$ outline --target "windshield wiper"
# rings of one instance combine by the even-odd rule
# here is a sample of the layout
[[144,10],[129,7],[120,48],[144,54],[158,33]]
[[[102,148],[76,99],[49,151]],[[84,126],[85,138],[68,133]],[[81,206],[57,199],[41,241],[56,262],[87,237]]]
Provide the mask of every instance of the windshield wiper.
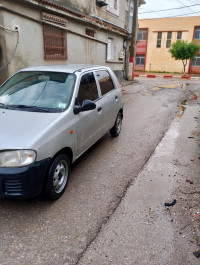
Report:
[[6,108],[7,109],[8,108],[7,105],[3,104],[5,103],[0,103],[0,107]]
[[10,107],[18,108],[23,109],[29,109],[38,111],[47,112],[52,112],[50,110],[43,108],[35,106],[31,106],[19,104],[20,105],[10,105]]

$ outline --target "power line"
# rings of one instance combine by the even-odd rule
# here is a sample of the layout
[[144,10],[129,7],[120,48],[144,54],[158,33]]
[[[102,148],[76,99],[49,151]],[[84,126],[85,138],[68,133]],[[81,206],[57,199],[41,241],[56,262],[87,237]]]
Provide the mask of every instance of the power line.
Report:
[[[180,1],[181,0],[175,0],[177,1],[182,5],[185,7],[187,6]],[[194,12],[191,8],[187,8],[191,11]]]
[[200,5],[200,1],[199,0],[195,0],[196,2],[193,1],[193,0],[189,0],[195,4],[199,3]]
[[[196,13],[200,14],[200,11],[194,12],[194,11],[191,13],[184,14],[173,16],[171,17],[178,17],[190,15],[194,14],[198,14]],[[169,17],[170,17],[170,16],[169,15]],[[167,18],[168,18],[168,17],[167,16]]]
[[144,14],[149,13],[160,12],[174,10],[178,9],[182,9],[196,6],[199,6],[200,4],[195,4],[193,5],[185,6],[174,8],[160,10],[154,11],[156,10],[152,11],[144,12],[140,12],[137,14]]
[[184,16],[192,15],[193,14],[198,14],[196,13],[200,14],[200,11],[196,11],[198,12],[189,13],[180,15],[173,16],[169,16],[160,18],[145,18],[147,19],[143,18],[139,19],[140,20],[144,20],[149,19],[153,20],[156,19],[169,18],[174,18]]

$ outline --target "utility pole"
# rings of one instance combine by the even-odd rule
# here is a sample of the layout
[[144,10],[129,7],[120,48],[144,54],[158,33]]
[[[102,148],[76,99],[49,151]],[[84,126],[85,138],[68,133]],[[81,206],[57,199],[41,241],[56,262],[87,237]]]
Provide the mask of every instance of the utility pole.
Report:
[[133,0],[134,4],[133,11],[132,31],[131,46],[130,44],[129,50],[130,54],[129,57],[129,61],[128,78],[129,80],[133,80],[134,78],[134,74],[135,60],[136,46],[136,42],[137,34],[136,36],[137,31],[138,19],[138,1],[140,0]]

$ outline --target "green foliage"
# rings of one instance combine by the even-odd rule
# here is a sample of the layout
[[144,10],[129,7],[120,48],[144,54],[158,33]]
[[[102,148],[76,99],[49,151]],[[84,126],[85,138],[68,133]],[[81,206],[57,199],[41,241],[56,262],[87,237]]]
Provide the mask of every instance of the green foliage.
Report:
[[181,40],[177,40],[174,44],[173,42],[169,51],[171,54],[174,59],[175,57],[175,60],[184,60],[193,59],[198,51],[200,50],[200,45],[197,44],[193,42],[188,43],[188,42]]

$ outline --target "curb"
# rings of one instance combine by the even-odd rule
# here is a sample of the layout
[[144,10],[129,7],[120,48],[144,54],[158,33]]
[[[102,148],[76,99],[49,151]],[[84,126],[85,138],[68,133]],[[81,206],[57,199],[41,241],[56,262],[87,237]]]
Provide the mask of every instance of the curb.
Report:
[[153,78],[161,78],[170,79],[174,78],[181,79],[186,79],[190,80],[188,79],[195,80],[200,80],[200,77],[196,77],[184,76],[185,75],[180,76],[166,75],[162,75],[148,74],[146,75],[134,74],[134,77],[138,77]]

